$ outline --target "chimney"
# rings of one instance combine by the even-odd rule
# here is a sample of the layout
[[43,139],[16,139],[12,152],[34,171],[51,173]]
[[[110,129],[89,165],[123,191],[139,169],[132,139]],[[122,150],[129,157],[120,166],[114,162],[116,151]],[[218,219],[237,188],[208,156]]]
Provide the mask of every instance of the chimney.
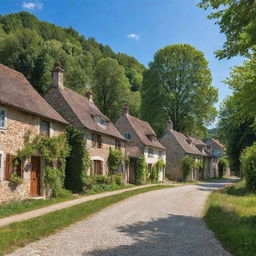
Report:
[[169,115],[167,122],[167,131],[173,131],[173,123],[171,119],[170,120],[170,116]]
[[86,95],[85,95],[88,100],[93,103],[93,93],[91,89],[89,89],[86,93]]
[[63,89],[64,87],[63,82],[63,78],[64,70],[61,68],[59,63],[55,63],[54,66],[53,70],[51,71],[52,75],[52,79],[51,86],[55,88]]
[[129,115],[129,107],[127,103],[125,103],[122,109],[122,113],[125,115]]

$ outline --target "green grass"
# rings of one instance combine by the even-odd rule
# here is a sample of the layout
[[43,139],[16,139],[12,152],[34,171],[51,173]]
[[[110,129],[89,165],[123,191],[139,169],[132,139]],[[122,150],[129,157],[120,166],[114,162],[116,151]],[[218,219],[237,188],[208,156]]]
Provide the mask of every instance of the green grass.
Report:
[[234,255],[241,256],[256,256],[256,195],[249,192],[245,185],[244,180],[222,190],[213,192],[209,197],[206,206],[204,219],[209,228],[214,231],[216,237],[220,240],[224,247]]
[[0,228],[0,255],[3,255],[5,253],[10,252],[19,247],[24,246],[29,243],[37,240],[43,237],[54,233],[64,227],[68,226],[73,223],[83,219],[113,204],[121,201],[132,196],[150,191],[161,189],[170,188],[174,186],[168,185],[157,185],[155,186],[147,187],[125,192],[115,195],[91,201],[80,204],[75,206],[60,210],[38,217],[26,221],[14,223],[4,227]]
[[[83,194],[75,196],[71,194],[64,197],[43,199],[28,199],[21,201],[12,201],[7,203],[0,206],[0,218],[2,218],[14,215],[41,208],[66,201],[78,198],[80,196],[84,196]],[[134,185],[120,185],[114,184],[110,186],[108,186],[104,189],[99,190],[95,191],[93,190],[85,194],[84,195],[89,195],[97,194],[112,191],[128,188],[134,187]]]

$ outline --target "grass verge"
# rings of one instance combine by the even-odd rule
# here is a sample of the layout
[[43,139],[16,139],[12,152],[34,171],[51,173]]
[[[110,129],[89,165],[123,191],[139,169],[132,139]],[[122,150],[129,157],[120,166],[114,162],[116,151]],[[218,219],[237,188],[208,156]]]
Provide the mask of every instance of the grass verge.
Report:
[[0,206],[0,218],[2,218],[14,215],[19,214],[33,210],[49,206],[55,204],[70,200],[79,198],[81,196],[92,195],[107,192],[123,189],[128,188],[134,187],[134,185],[118,185],[116,184],[104,190],[92,191],[91,191],[85,194],[77,195],[76,196],[71,194],[67,195],[64,197],[53,198],[43,199],[28,199],[20,201],[14,201],[8,202]]
[[155,186],[147,187],[125,192],[115,195],[103,198],[98,199],[80,204],[75,206],[60,210],[38,217],[26,221],[14,223],[4,227],[0,228],[0,255],[14,250],[19,247],[25,246],[26,244],[30,243],[50,234],[54,233],[64,227],[68,226],[73,223],[83,219],[113,204],[121,201],[127,198],[143,193],[150,191],[161,189],[170,188],[174,186],[168,185],[157,185]]
[[224,247],[234,255],[239,256],[256,256],[256,195],[249,192],[246,187],[244,180],[219,191],[214,191],[209,197],[206,206],[204,219],[208,227],[215,233],[216,237],[220,240]]

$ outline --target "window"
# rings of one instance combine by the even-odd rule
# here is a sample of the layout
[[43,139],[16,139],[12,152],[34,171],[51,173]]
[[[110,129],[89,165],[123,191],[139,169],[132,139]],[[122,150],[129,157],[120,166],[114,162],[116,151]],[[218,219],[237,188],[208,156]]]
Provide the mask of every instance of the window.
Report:
[[120,149],[121,147],[121,141],[117,139],[115,139],[115,147],[116,149]]
[[101,135],[96,134],[92,134],[92,146],[94,147],[101,148],[102,147],[101,136]]
[[159,158],[161,158],[163,154],[162,150],[161,152],[160,150],[158,153]]
[[154,151],[152,148],[148,148],[148,157],[153,157]]
[[50,123],[47,121],[41,120],[40,127],[40,134],[44,136],[50,136]]
[[125,134],[124,132],[124,136],[127,140],[131,140],[131,133],[127,132]]
[[107,126],[107,122],[105,120],[101,119],[100,121],[100,125],[105,126]]
[[1,129],[6,128],[6,114],[4,110],[0,109],[0,128],[3,128]]
[[103,162],[99,160],[93,160],[93,173],[90,174],[98,175],[102,175],[103,173]]

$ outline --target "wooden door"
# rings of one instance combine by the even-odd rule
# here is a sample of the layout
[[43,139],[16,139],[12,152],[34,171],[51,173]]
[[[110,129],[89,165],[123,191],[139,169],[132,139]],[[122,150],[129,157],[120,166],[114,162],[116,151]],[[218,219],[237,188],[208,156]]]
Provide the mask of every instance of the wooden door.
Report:
[[137,159],[130,159],[129,168],[129,182],[130,184],[134,184],[135,182],[135,172],[137,163]]
[[94,174],[97,175],[102,175],[102,169],[103,165],[102,167],[102,161],[98,160],[94,160]]
[[41,166],[40,161],[40,157],[36,156],[32,156],[31,159],[31,166],[30,183],[30,192],[31,196],[39,196],[40,194],[40,172]]

